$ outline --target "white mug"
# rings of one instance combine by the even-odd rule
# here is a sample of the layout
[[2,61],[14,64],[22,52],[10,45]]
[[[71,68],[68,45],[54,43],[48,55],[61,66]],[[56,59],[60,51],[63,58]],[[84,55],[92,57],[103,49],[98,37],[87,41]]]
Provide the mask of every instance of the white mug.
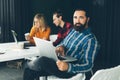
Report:
[[28,40],[29,33],[25,33],[24,35],[26,40]]
[[17,45],[19,49],[23,49],[24,47],[24,42],[18,42],[18,45]]

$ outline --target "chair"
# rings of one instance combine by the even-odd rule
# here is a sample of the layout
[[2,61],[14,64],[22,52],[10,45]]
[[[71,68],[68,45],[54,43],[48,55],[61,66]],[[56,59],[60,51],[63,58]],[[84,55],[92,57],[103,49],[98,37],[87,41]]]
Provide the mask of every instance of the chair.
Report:
[[120,65],[112,68],[99,70],[92,76],[90,80],[120,80]]
[[47,76],[47,80],[85,80],[85,74],[82,74],[80,73],[72,77],[67,79],[63,78],[59,78],[54,76]]
[[[87,75],[83,74],[80,73],[70,78],[66,79],[65,78],[63,79],[64,78],[59,78],[55,76],[51,75],[52,76],[43,76],[38,79],[41,80],[86,80],[86,76]],[[93,70],[91,70],[90,73],[93,77]]]

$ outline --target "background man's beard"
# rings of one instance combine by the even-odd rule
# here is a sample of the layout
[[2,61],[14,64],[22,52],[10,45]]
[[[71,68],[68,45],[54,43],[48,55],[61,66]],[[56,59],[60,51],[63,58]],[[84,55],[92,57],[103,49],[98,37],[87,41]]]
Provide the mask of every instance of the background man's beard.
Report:
[[85,27],[86,24],[82,25],[81,23],[80,26],[76,26],[78,25],[76,23],[73,28],[77,31],[81,32],[82,31],[86,28]]

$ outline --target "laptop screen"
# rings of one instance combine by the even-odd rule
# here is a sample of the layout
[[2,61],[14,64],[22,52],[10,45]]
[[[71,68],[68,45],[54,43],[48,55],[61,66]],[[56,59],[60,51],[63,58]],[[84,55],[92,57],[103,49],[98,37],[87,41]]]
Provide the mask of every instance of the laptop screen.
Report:
[[17,33],[13,30],[11,30],[15,43],[18,43],[17,38],[16,39]]

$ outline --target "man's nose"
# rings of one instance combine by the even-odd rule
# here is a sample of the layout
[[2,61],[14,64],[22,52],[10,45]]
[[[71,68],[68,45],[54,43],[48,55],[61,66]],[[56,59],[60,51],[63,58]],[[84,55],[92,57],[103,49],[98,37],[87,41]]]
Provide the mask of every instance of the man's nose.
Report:
[[79,17],[77,20],[76,18],[76,22],[79,23],[80,21]]

